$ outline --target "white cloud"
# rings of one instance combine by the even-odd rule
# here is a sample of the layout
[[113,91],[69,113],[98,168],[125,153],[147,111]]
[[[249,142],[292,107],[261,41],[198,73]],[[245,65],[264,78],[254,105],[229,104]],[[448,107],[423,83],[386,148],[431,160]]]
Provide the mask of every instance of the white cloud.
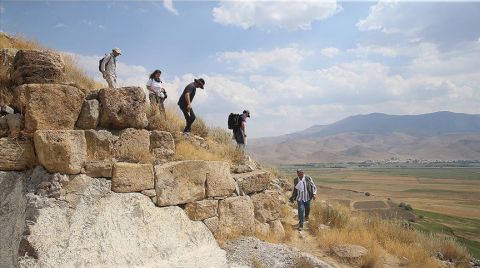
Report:
[[217,59],[222,62],[233,63],[238,65],[237,71],[242,73],[245,72],[256,72],[268,69],[275,69],[284,72],[288,72],[297,68],[300,63],[307,55],[311,54],[311,52],[299,49],[295,47],[289,47],[285,48],[279,48],[269,51],[259,51],[253,52],[249,51],[231,52],[225,52],[217,53]]
[[163,2],[163,6],[168,10],[175,15],[179,15],[178,11],[173,7],[173,1],[171,0],[164,0]]
[[352,53],[357,56],[359,57],[363,57],[365,58],[372,54],[376,54],[381,55],[385,57],[394,57],[398,56],[400,52],[398,48],[388,47],[379,46],[373,45],[372,46],[366,45],[368,46],[357,44],[356,48],[348,49],[347,52]]
[[215,22],[226,25],[231,25],[246,29],[253,27],[268,30],[278,28],[282,28],[290,30],[298,30],[296,29],[306,30],[310,29],[314,21],[327,19],[343,9],[337,4],[336,0],[329,0],[327,1],[304,1],[300,2],[294,1],[221,1],[218,6],[212,10]]
[[60,23],[56,23],[58,24],[54,25],[54,28],[65,28],[68,26],[66,24]]
[[332,47],[328,47],[330,48],[325,48],[321,49],[320,53],[325,56],[329,58],[334,58],[336,56],[340,53],[340,50],[336,48]]

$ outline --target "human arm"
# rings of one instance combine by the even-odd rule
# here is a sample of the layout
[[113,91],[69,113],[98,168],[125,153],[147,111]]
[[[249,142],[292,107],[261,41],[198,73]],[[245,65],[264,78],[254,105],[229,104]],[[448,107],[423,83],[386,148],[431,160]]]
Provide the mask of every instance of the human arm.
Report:
[[188,112],[191,108],[190,93],[191,92],[186,92],[185,94],[185,98],[187,106],[187,110]]
[[315,201],[317,193],[317,188],[312,178],[310,176],[310,181],[312,188],[313,198]]
[[245,125],[246,125],[244,121],[242,121],[240,127],[240,128],[242,132],[244,137],[247,137],[246,133],[246,129]]

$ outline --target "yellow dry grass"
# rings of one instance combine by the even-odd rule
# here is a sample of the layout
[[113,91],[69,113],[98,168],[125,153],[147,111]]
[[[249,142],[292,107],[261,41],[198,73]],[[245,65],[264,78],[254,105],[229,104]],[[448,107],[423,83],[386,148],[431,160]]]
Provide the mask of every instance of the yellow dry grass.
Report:
[[[362,214],[352,216],[349,209],[340,205],[336,206],[327,206],[316,201],[312,208],[309,225],[311,234],[317,237],[318,245],[321,248],[332,253],[335,246],[341,244],[353,244],[362,246],[368,249],[368,254],[351,264],[361,267],[381,267],[382,260],[385,252],[396,257],[409,267],[434,267],[438,266],[438,261],[435,257],[436,252],[441,252],[446,258],[454,260],[458,267],[463,267],[468,264],[469,256],[465,248],[456,243],[451,237],[430,236],[412,229],[405,223],[398,221],[387,220]],[[331,230],[318,230],[318,224],[326,224],[330,226]]]

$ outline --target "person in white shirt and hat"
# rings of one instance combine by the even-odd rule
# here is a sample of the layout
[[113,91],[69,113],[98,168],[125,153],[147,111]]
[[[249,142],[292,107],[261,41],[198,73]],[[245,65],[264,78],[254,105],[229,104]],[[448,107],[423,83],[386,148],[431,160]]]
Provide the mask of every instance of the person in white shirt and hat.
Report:
[[103,58],[101,63],[100,66],[100,70],[102,74],[104,79],[107,81],[109,89],[110,88],[116,88],[116,57],[122,54],[120,48],[114,48],[111,53],[107,55]]
[[298,216],[299,220],[298,229],[302,230],[304,226],[304,222],[307,222],[309,219],[310,207],[311,199],[316,200],[317,188],[313,181],[313,179],[309,176],[304,174],[303,169],[297,169],[297,176],[294,180],[294,188],[292,194],[290,198],[290,202],[294,202],[296,200],[298,204]]

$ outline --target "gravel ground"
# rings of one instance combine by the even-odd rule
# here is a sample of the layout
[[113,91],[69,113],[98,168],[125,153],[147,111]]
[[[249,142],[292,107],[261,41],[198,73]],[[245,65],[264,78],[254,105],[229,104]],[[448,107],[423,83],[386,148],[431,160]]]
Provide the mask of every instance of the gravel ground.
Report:
[[262,241],[253,237],[247,237],[236,240],[226,242],[222,247],[227,253],[227,258],[232,267],[257,267],[280,268],[303,267],[335,268],[308,253],[304,253],[283,244],[274,244]]

